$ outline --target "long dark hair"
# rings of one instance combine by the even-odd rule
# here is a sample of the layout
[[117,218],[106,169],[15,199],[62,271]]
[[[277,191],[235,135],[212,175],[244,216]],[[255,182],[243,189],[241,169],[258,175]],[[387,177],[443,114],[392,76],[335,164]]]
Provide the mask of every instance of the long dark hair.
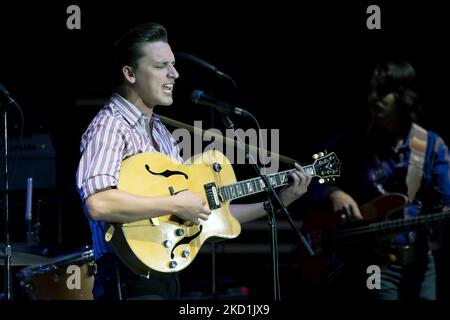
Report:
[[398,102],[402,111],[403,111],[408,118],[409,121],[414,122],[418,121],[423,111],[418,91],[418,81],[416,71],[412,65],[406,61],[401,60],[399,61],[384,61],[376,65],[370,81],[370,89],[369,102],[370,104],[371,95],[382,97],[389,93],[394,93],[398,98]]

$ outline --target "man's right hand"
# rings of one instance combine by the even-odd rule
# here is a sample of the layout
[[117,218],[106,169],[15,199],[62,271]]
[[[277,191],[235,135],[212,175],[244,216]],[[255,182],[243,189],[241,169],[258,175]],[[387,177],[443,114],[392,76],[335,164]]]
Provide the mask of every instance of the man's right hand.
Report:
[[351,220],[355,219],[358,220],[363,220],[363,216],[362,216],[358,205],[354,199],[348,194],[340,190],[336,190],[331,193],[329,197],[330,199],[333,211],[343,215],[342,219]]
[[206,204],[205,200],[198,194],[195,193],[190,190],[186,190],[180,192],[173,196],[175,203],[176,208],[175,211],[175,215],[179,217],[180,219],[187,220],[197,225],[200,224],[199,219],[208,220],[211,211]]

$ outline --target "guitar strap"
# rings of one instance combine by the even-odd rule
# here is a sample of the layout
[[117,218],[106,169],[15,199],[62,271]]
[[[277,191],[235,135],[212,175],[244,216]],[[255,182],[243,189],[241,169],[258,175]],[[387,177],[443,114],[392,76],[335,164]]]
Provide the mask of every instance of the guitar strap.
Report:
[[411,151],[407,173],[406,182],[408,192],[408,196],[410,203],[413,201],[416,194],[421,184],[423,173],[423,169],[427,145],[428,135],[427,131],[418,125],[414,123],[412,125],[412,133],[410,143],[410,147]]

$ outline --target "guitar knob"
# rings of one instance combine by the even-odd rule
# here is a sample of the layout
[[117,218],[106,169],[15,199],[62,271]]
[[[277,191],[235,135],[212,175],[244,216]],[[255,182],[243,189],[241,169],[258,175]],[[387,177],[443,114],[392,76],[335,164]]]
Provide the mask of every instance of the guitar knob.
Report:
[[323,152],[319,152],[318,155],[319,157],[323,157],[324,155],[324,153]]
[[220,164],[218,163],[214,163],[213,166],[213,170],[216,172],[220,172],[222,168]]
[[319,155],[317,154],[313,154],[312,158],[316,160],[317,159],[319,158]]
[[190,251],[188,250],[183,250],[182,255],[183,258],[186,258],[190,256]]
[[185,230],[180,228],[176,230],[175,233],[177,236],[184,236],[185,232]]
[[165,240],[163,243],[164,247],[168,248],[172,247],[172,241],[168,240]]
[[169,268],[173,269],[174,268],[177,266],[177,262],[173,260],[171,262],[170,260],[169,267]]
[[321,184],[323,184],[325,181],[325,179],[321,178],[321,180],[320,178],[318,182]]

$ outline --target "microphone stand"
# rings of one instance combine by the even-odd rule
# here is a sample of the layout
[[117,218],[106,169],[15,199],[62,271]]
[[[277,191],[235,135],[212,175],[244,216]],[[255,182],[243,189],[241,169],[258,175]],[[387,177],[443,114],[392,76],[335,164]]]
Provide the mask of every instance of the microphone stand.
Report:
[[4,200],[3,204],[4,218],[4,261],[5,259],[4,290],[3,299],[12,300],[12,278],[11,261],[12,257],[9,230],[9,198],[8,191],[9,193],[8,172],[8,136],[7,119],[7,115],[6,104],[5,109],[3,114],[4,134],[4,149],[3,147],[4,164],[3,168],[4,174]]
[[[212,284],[211,286],[212,300],[218,300],[217,286],[216,263],[216,256],[217,250],[215,241],[211,241],[211,276]],[[210,123],[213,128],[214,126],[214,113],[212,108],[210,111]]]
[[[268,222],[270,227],[271,247],[273,282],[273,292],[274,300],[281,300],[279,274],[278,247],[276,221],[275,213],[279,211],[283,212],[287,218],[291,226],[299,236],[300,240],[310,256],[314,256],[315,254],[307,241],[295,224],[291,217],[289,212],[270,183],[266,175],[263,174],[257,162],[253,158],[247,146],[238,135],[234,135],[245,151],[245,158],[250,160],[250,162],[258,175],[261,178],[265,185],[265,191],[269,201],[265,203],[264,207],[268,214]],[[228,115],[221,112],[222,118],[227,129],[232,129],[234,133],[234,124]]]

